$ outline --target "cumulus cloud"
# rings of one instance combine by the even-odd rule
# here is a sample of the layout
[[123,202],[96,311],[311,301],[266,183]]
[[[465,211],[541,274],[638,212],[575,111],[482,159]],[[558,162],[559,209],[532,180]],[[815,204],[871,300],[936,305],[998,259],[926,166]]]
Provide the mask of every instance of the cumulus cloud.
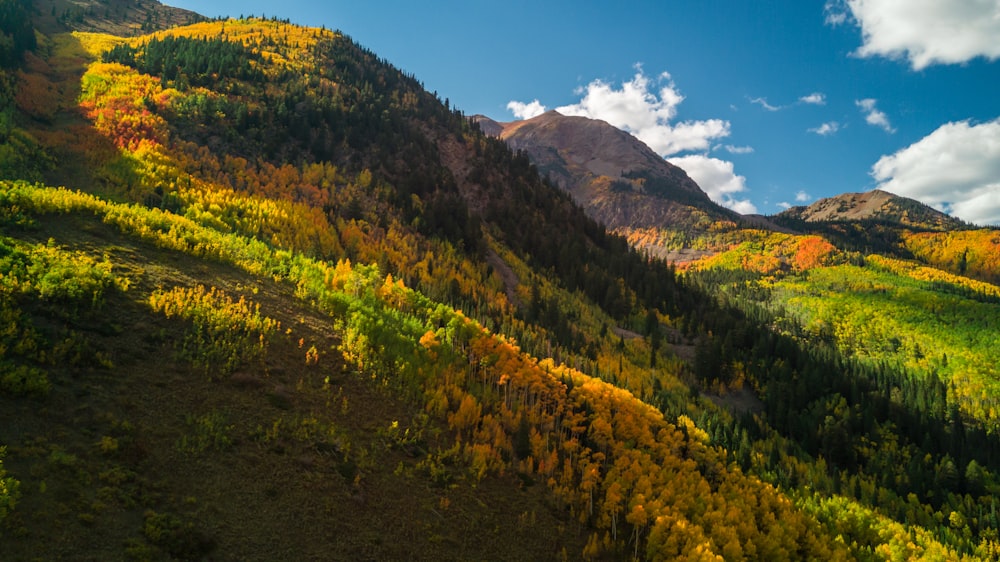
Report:
[[776,206],[785,210],[789,209],[793,206],[789,203],[784,201],[776,204]]
[[749,154],[754,152],[754,148],[750,146],[736,146],[728,144],[723,147],[728,153],[734,154]]
[[831,121],[822,124],[817,127],[807,129],[807,131],[823,136],[828,136],[836,133],[840,128],[840,124],[835,121]]
[[808,202],[812,200],[812,196],[801,190],[796,193],[795,197],[795,201],[802,203]]
[[894,133],[895,131],[890,122],[886,114],[876,107],[877,100],[870,98],[865,99],[856,100],[856,104],[865,116],[866,122],[871,125],[878,127],[889,133]]
[[688,174],[709,196],[712,200],[721,205],[742,214],[752,214],[757,213],[757,208],[748,199],[739,199],[735,196],[746,191],[746,178],[734,173],[734,163],[697,154],[669,158],[671,163],[685,170]]
[[978,224],[1000,225],[1000,118],[989,122],[975,125],[967,121],[946,123],[924,138],[892,155],[883,156],[872,167],[871,174],[878,183],[878,188],[903,196],[912,198],[967,221]]
[[819,92],[815,92],[808,95],[799,98],[799,102],[801,103],[813,105],[825,105],[826,101],[826,98],[824,94]]
[[855,53],[862,57],[882,56],[893,59],[906,59],[914,70],[920,70],[930,65],[963,63],[978,57],[994,60],[1000,57],[1000,7],[995,1],[985,0],[906,0],[829,0],[824,8],[826,24],[834,26],[850,22],[861,29],[862,44]]
[[507,105],[507,109],[510,110],[517,119],[528,119],[542,114],[546,112],[546,107],[539,102],[540,101],[536,99],[528,103],[512,100]]
[[572,116],[581,116],[603,120],[634,135],[659,154],[665,156],[685,151],[708,150],[712,140],[730,135],[730,122],[718,119],[671,123],[677,115],[677,107],[684,99],[669,74],[665,72],[652,79],[644,74],[639,66],[634,77],[617,88],[601,80],[594,80],[578,92],[584,97],[577,103],[556,108],[559,113]]

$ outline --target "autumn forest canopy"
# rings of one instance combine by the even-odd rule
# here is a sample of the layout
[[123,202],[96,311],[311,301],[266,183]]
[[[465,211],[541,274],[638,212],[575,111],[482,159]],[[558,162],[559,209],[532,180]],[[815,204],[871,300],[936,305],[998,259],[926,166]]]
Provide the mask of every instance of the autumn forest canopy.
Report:
[[[0,0],[0,527],[0,559],[65,558],[84,552],[101,559],[469,559],[508,556],[512,559],[803,560],[994,559],[1000,555],[1000,390],[995,366],[1000,363],[1000,232],[920,223],[920,209],[900,206],[906,217],[814,223],[776,216],[771,229],[729,221],[690,231],[610,231],[588,215],[523,153],[484,133],[461,110],[338,31],[252,17],[172,25],[181,16],[154,2],[91,2],[78,18],[61,17],[61,3]],[[143,14],[133,37],[75,30],[134,19]],[[681,264],[654,258],[647,246],[696,252],[699,259]],[[669,185],[649,186],[669,198]]]

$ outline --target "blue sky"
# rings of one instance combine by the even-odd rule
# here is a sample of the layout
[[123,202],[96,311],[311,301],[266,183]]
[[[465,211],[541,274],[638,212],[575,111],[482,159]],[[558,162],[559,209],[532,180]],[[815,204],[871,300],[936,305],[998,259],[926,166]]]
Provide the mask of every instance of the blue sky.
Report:
[[774,0],[765,3],[740,0],[639,1],[624,3],[577,1],[348,1],[166,0],[209,16],[274,15],[301,24],[338,29],[420,81],[469,115],[480,113],[505,122],[545,109],[603,119],[636,135],[673,163],[682,166],[716,201],[740,211],[768,214],[837,194],[881,188],[922,201],[978,225],[1000,223],[1000,0]]

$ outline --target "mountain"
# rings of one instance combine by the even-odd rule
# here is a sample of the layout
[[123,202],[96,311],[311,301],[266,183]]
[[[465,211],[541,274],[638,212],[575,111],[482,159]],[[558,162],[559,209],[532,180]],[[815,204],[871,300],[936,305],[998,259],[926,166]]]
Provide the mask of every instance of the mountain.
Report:
[[107,33],[125,37],[135,36],[176,26],[194,23],[207,18],[191,11],[162,4],[155,0],[34,0],[33,7],[36,14],[34,20],[36,27],[42,31],[48,33],[70,30],[85,32]]
[[715,204],[683,170],[669,163],[632,135],[603,121],[577,116],[565,116],[553,110],[530,119],[505,123],[499,123],[483,116],[474,117],[485,134],[496,136],[504,140],[515,150],[526,152],[541,174],[570,193],[589,215],[614,230],[648,229],[705,230],[715,222],[737,222],[739,216]]
[[[992,559],[1000,549],[994,502],[1000,491],[1000,419],[994,366],[1000,362],[1000,288],[962,274],[996,267],[989,235],[914,240],[913,253],[954,264],[948,271],[889,252],[856,250],[825,230],[781,232],[721,223],[683,242],[712,255],[680,269],[640,252],[585,213],[567,192],[541,176],[526,151],[515,150],[342,32],[259,18],[204,21],[138,37],[42,30],[25,1],[0,4],[6,38],[0,48],[0,559],[203,560],[358,559],[694,559],[771,560]],[[673,185],[670,196],[704,199]],[[630,192],[650,183],[632,177]]]
[[[747,539],[775,555],[799,550],[824,559],[845,552],[812,516],[794,506],[776,487],[733,466],[689,416],[663,415],[690,396],[660,330],[660,320],[712,302],[683,285],[663,262],[651,262],[591,219],[563,192],[540,179],[527,157],[480,133],[462,114],[341,33],[249,18],[199,23],[132,40],[108,35],[56,33],[7,77],[3,108],[12,116],[0,141],[0,319],[0,440],[0,559],[62,559],[84,551],[99,559],[477,559],[620,558],[650,551],[673,557],[708,549],[737,554]],[[695,498],[713,497],[713,506],[702,510]],[[777,522],[795,527],[779,536]]]
[[877,189],[860,193],[848,193],[833,197],[822,199],[808,206],[793,207],[779,214],[779,219],[788,219],[810,223],[854,221],[878,221],[892,223],[911,228],[939,231],[962,229],[967,226],[961,221],[912,199],[901,197],[885,191]]

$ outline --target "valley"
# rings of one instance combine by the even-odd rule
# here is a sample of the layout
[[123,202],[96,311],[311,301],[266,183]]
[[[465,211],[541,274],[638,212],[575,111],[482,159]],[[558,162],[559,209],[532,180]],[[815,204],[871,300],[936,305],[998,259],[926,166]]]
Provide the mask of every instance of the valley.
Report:
[[1000,556],[1000,439],[998,235],[883,191],[849,194],[767,217],[744,217],[713,202],[693,180],[633,137],[602,122],[550,112],[512,125],[466,115],[342,32],[256,17],[211,20],[146,1],[135,4],[84,2],[79,16],[51,17],[60,3],[15,1],[9,20],[31,30],[3,69],[0,151],[0,559],[238,560],[313,559],[989,560]]

